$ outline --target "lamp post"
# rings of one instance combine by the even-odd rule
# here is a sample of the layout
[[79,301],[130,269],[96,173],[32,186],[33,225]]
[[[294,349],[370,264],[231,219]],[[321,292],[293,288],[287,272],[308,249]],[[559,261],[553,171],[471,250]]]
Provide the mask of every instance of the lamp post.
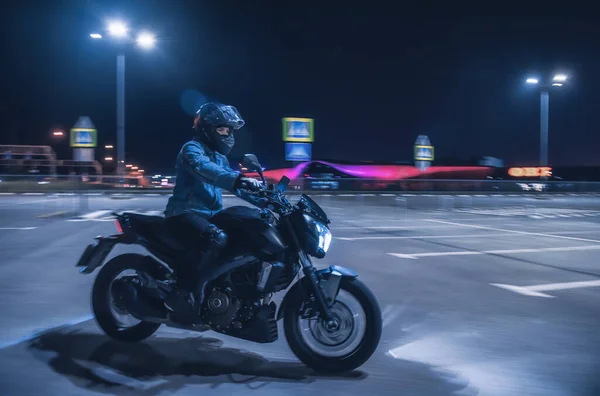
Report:
[[[122,52],[117,55],[117,123],[117,175],[125,175],[125,56]],[[131,42],[127,40],[130,36],[128,27],[122,22],[118,21],[114,21],[109,23],[107,28],[108,34],[114,38],[122,41]],[[150,33],[146,32],[140,32],[135,41],[137,45],[145,49],[149,49],[153,48],[156,41],[154,36]],[[99,33],[91,33],[90,38],[98,40],[104,37]]]
[[548,165],[548,134],[549,112],[549,90],[553,88],[558,88],[563,86],[567,79],[566,74],[556,74],[551,82],[545,82],[533,77],[526,78],[526,83],[530,85],[534,85],[540,88],[540,151],[539,166],[544,167]]

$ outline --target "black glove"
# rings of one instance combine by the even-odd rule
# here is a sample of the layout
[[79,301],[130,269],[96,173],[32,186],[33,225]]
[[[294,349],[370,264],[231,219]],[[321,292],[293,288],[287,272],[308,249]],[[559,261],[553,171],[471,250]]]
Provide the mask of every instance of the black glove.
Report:
[[240,177],[237,182],[237,188],[253,191],[258,191],[262,188],[262,183],[256,179],[244,177]]

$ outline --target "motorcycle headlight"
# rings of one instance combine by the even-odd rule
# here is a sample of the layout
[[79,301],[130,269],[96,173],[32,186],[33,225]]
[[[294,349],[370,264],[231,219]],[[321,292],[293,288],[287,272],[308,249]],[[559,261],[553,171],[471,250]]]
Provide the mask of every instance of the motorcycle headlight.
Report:
[[328,227],[307,214],[303,214],[307,225],[306,233],[302,239],[304,243],[304,248],[307,253],[318,258],[323,258],[329,249],[332,239],[332,234]]
[[317,231],[318,239],[318,249],[322,250],[326,254],[329,248],[332,238],[332,234],[330,230],[323,224],[317,221],[315,221],[314,225]]

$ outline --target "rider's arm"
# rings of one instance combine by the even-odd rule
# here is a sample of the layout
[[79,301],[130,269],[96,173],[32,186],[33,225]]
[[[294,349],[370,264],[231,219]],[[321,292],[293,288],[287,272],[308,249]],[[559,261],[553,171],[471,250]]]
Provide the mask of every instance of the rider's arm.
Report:
[[182,149],[181,156],[183,166],[190,172],[204,181],[235,194],[235,185],[239,177],[240,173],[231,169],[228,165],[226,167],[222,167],[211,161],[200,144],[188,143]]
[[[261,198],[254,194],[249,193],[245,190],[237,188],[238,189],[230,190],[233,193],[238,197],[260,208],[265,208],[268,201],[264,198]],[[225,157],[225,164],[224,162],[225,169],[235,172],[231,167],[227,159]]]

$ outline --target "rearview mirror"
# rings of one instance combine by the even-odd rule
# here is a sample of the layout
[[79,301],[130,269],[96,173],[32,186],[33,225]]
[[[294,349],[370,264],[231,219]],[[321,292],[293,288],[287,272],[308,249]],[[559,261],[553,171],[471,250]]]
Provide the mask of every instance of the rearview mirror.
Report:
[[256,172],[262,172],[262,168],[260,163],[257,158],[256,155],[252,154],[245,154],[242,158],[241,162],[243,166],[247,168],[248,170]]
[[277,186],[278,190],[283,193],[286,189],[290,182],[290,180],[287,176],[283,176],[280,180]]
[[266,186],[266,181],[264,177],[262,167],[255,154],[245,154],[242,158],[241,162],[243,166],[247,168],[248,170],[253,171],[258,173],[264,185],[265,184]]

